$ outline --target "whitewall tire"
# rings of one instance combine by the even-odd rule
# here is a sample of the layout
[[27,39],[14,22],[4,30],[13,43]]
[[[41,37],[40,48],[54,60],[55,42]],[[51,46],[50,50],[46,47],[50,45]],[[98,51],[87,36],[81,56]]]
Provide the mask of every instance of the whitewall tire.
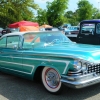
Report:
[[60,93],[62,84],[61,85],[60,79],[60,75],[55,69],[47,67],[44,67],[43,71],[42,72],[42,82],[47,91],[49,91],[51,93],[56,94]]

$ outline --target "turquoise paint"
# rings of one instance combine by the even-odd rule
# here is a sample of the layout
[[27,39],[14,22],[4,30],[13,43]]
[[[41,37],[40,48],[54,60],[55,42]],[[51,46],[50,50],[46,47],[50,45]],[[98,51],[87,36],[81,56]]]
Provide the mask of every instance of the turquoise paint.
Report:
[[[30,44],[28,43],[24,49],[23,47],[23,38],[21,33],[21,35],[19,33],[19,35],[22,39],[20,39],[21,43],[20,44],[21,47],[17,48],[18,49],[10,48],[4,48],[0,47],[0,52],[3,52],[1,53],[0,54],[0,69],[3,71],[7,71],[9,73],[17,75],[25,78],[32,79],[33,79],[34,75],[34,74],[36,70],[39,66],[47,66],[55,69],[61,74],[62,74],[66,75],[69,69],[72,70],[73,68],[73,63],[75,59],[81,59],[90,62],[96,63],[100,61],[100,46],[91,45],[81,44],[77,44],[72,42],[68,39],[67,38],[67,42],[61,42],[61,44],[58,40],[57,43],[53,43],[46,45],[44,44],[46,43],[40,43],[33,44],[36,42],[34,42],[37,38],[39,36],[36,36],[34,41]],[[43,35],[44,33],[38,33],[40,37],[41,34]],[[28,47],[28,44],[32,46]],[[45,34],[49,34],[48,32]],[[11,34],[8,35],[12,36]],[[62,37],[62,32],[61,35]],[[5,36],[6,38],[6,35]]]

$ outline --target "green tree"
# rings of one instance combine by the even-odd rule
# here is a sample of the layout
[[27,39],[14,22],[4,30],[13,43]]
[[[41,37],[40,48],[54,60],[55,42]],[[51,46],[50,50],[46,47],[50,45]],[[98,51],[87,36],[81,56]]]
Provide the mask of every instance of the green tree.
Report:
[[0,24],[0,27],[5,27],[9,24],[17,21],[24,20],[30,20],[31,21],[34,16],[33,10],[34,10],[38,9],[38,5],[34,3],[34,0],[0,0],[0,22],[3,24]]
[[100,19],[100,10],[96,8],[93,8],[92,20],[93,19]]
[[71,24],[72,25],[77,25],[79,23],[78,20],[78,12],[77,11],[79,10],[74,11],[76,12],[71,11],[67,11],[64,16],[67,20],[67,22]]
[[37,21],[40,25],[47,24],[48,24],[47,17],[47,12],[44,8],[44,10],[40,9],[37,11],[37,15],[36,19],[37,17]]
[[78,13],[79,19],[78,20],[80,21],[90,19],[92,18],[93,9],[93,5],[88,2],[90,1],[86,0],[80,0],[78,3]]
[[64,16],[68,18],[72,18],[73,16],[73,11],[67,11]]
[[65,11],[68,7],[67,8],[68,2],[68,0],[54,0],[54,1],[50,3],[51,2],[47,2],[47,17],[48,23],[52,26],[56,26],[56,27],[61,25],[66,21],[64,15]]

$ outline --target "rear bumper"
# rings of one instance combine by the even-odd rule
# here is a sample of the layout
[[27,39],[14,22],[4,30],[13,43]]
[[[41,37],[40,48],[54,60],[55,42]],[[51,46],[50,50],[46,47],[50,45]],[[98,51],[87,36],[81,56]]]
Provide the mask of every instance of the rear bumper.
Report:
[[93,85],[94,84],[99,83],[100,81],[100,76],[96,76],[95,74],[88,74],[90,75],[78,76],[72,76],[74,77],[67,76],[63,76],[62,74],[61,82],[68,86],[69,87],[79,89],[77,88],[82,88]]

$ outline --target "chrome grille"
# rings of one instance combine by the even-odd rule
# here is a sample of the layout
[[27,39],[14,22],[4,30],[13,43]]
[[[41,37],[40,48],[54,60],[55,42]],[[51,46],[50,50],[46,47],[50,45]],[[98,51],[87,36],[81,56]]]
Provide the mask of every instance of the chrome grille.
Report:
[[89,74],[94,73],[98,75],[100,75],[100,64],[96,64],[98,65],[87,65],[87,70],[85,71],[80,70],[76,72],[70,71],[68,71],[68,76],[76,75],[79,76],[77,75]]
[[88,65],[87,73],[91,73],[95,72],[96,74],[100,74],[100,64],[96,65]]

